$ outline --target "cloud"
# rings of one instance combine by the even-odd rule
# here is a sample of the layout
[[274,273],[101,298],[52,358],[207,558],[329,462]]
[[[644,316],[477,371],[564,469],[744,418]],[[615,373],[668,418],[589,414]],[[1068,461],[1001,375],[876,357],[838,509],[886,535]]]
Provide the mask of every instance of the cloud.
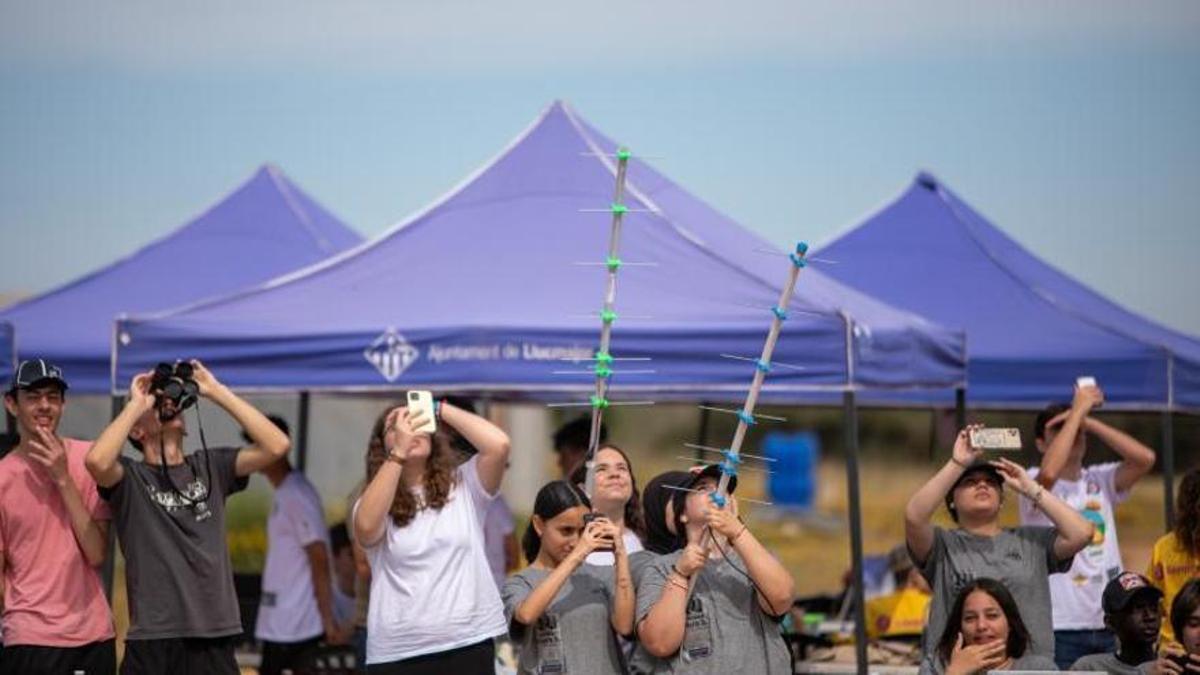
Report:
[[132,0],[115,3],[81,3],[64,0],[2,0],[0,14],[0,59],[9,67],[96,67],[134,70],[319,69],[412,73],[528,67],[559,68],[653,65],[667,67],[738,59],[851,60],[968,50],[1013,50],[1036,44],[1045,47],[1086,47],[1091,43],[1120,41],[1190,49],[1200,24],[1200,3],[1176,0],[1150,3],[1109,0],[1046,2],[964,3],[957,0],[898,2],[765,0],[751,3],[711,0],[606,0],[602,2],[422,0],[321,2],[270,0],[250,3],[228,0],[193,3]]

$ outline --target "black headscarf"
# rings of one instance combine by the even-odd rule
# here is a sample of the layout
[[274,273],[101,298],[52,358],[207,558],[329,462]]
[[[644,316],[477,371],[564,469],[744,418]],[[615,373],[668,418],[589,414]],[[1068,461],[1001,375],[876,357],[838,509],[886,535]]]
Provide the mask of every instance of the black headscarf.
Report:
[[676,492],[666,486],[681,487],[688,485],[692,478],[691,473],[684,471],[669,471],[654,477],[646,485],[642,492],[642,502],[646,531],[644,545],[645,549],[655,554],[664,555],[683,548],[685,540],[682,534],[672,534],[667,526],[665,511],[667,504],[671,502]]

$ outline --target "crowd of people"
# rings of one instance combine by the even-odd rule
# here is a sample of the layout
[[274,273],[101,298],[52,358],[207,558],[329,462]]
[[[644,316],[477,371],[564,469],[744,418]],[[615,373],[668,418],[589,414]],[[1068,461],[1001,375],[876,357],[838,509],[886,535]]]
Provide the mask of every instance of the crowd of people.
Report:
[[[356,651],[355,667],[368,673],[496,673],[497,645],[514,651],[519,673],[791,673],[793,657],[782,634],[795,600],[795,580],[739,515],[736,476],[717,494],[722,469],[714,464],[653,476],[640,491],[630,456],[606,438],[589,458],[590,421],[569,422],[554,437],[562,477],[538,488],[530,521],[518,539],[511,511],[500,495],[511,447],[507,434],[460,399],[436,399],[431,411],[400,404],[378,416],[363,456],[362,482],[348,499],[348,521],[328,529],[318,491],[288,461],[287,422],[262,414],[195,361],[134,377],[123,409],[91,444],[58,434],[69,385],[60,368],[35,358],[21,363],[3,399],[19,433],[0,463],[0,619],[3,631],[0,674],[118,672],[112,615],[99,572],[109,554],[110,527],[124,552],[130,622],[120,673],[238,673],[234,647],[243,628],[225,536],[226,500],[261,472],[274,490],[254,637],[261,643],[261,673],[313,673],[323,649],[335,644]],[[1033,429],[1041,464],[1029,469],[972,445],[972,426],[959,432],[948,461],[914,494],[904,510],[905,544],[888,554],[896,592],[867,606],[873,637],[917,637],[922,674],[1066,669],[1154,675],[1200,674],[1200,468],[1187,473],[1179,488],[1175,528],[1156,543],[1146,575],[1123,569],[1113,510],[1156,463],[1154,450],[1090,414],[1104,399],[1099,387],[1082,386],[1069,405],[1047,407]],[[184,453],[185,409],[202,399],[222,409],[245,431],[241,448],[208,448],[198,424],[202,450]],[[1118,462],[1084,465],[1089,436],[1115,451]],[[1020,526],[1002,526],[1000,511],[1008,498],[1018,499]],[[934,515],[945,507],[954,527],[935,526]]]

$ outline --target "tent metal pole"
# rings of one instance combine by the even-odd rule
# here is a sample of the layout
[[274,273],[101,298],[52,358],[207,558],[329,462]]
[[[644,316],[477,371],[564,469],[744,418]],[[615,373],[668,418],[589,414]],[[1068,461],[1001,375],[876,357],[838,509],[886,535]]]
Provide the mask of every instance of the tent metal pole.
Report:
[[1175,467],[1173,423],[1173,418],[1171,410],[1164,410],[1161,415],[1162,447],[1161,451],[1163,464],[1162,464],[1164,491],[1165,522],[1167,531],[1173,530],[1174,524],[1174,495]]
[[966,427],[966,393],[965,388],[955,388],[955,424],[956,422],[955,432]]
[[306,470],[308,451],[308,435],[310,403],[310,391],[301,391],[299,397],[299,405],[296,437],[297,469],[304,474]]
[[852,584],[851,591],[853,595],[855,648],[857,671],[860,675],[868,675],[866,624],[863,582],[863,546],[862,517],[858,459],[859,449],[858,423],[855,396],[854,391],[847,391],[843,395],[846,459],[846,469],[849,499],[852,564]]

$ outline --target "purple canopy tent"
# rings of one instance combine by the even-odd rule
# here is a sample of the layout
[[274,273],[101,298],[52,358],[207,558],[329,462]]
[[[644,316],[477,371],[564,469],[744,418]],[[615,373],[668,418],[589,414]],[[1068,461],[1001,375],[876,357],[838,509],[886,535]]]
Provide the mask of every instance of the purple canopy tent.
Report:
[[[922,172],[900,196],[856,226],[822,247],[820,253],[840,262],[828,274],[861,291],[946,325],[965,328],[969,338],[968,391],[972,405],[1012,408],[1041,408],[1051,401],[1066,399],[1077,376],[1094,375],[1106,392],[1106,407],[1163,411],[1163,453],[1168,522],[1172,520],[1173,464],[1172,411],[1200,409],[1200,342],[1125,309],[1038,258],[984,218],[935,177]],[[928,390],[903,393],[902,399],[908,403],[936,404],[947,402],[947,393]]]
[[[111,393],[114,319],[120,315],[152,312],[227,294],[316,262],[361,242],[361,237],[307,196],[275,167],[267,165],[202,215],[128,256],[55,289],[0,310],[0,321],[11,322],[21,357],[41,356],[63,367],[74,393]],[[4,380],[11,376],[11,368],[0,371]]]

